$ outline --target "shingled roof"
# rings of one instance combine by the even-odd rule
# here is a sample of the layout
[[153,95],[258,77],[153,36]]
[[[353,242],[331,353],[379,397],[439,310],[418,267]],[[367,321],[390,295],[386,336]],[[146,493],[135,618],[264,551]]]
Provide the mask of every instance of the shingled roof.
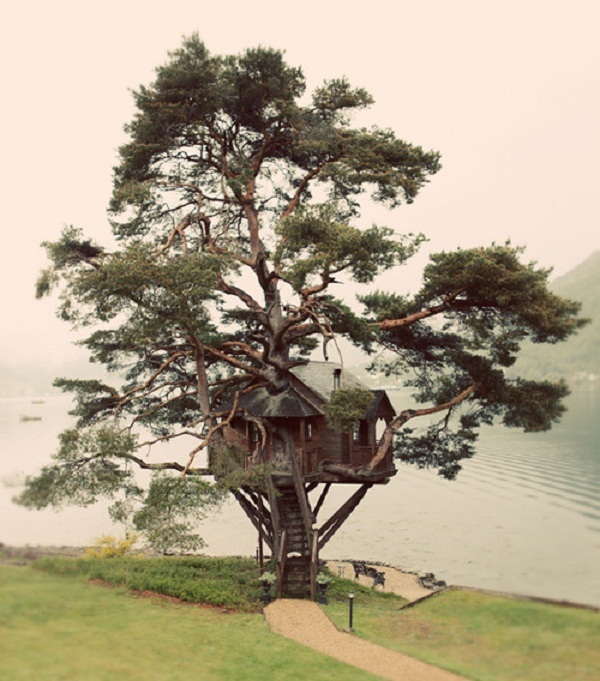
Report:
[[323,413],[297,392],[293,387],[289,386],[284,392],[272,394],[265,388],[260,388],[241,397],[237,406],[255,415],[268,418],[279,417],[306,417],[322,415]]
[[[268,418],[281,417],[293,417],[297,418],[323,415],[322,403],[327,403],[335,389],[336,385],[335,375],[339,372],[341,387],[359,387],[369,390],[358,378],[346,371],[338,363],[317,361],[293,368],[290,372],[316,396],[314,402],[303,395],[292,384],[284,391],[277,393],[269,392],[265,387],[255,390],[241,397],[238,406],[252,414]],[[389,401],[383,390],[373,391],[374,399],[366,418],[373,416],[384,400],[389,405]]]
[[368,386],[364,385],[357,377],[342,368],[342,365],[333,362],[315,361],[307,364],[296,367],[291,370],[293,374],[322,399],[323,401],[328,402],[336,386],[334,377],[336,372],[340,372],[341,387],[348,388],[360,387],[364,389],[369,390]]

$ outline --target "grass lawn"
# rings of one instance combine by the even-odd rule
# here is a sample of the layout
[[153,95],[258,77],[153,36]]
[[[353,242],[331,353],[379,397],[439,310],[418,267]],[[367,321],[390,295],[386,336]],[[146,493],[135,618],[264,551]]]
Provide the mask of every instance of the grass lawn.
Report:
[[[15,681],[155,680],[239,680],[266,679],[347,681],[376,678],[270,633],[260,613],[256,563],[246,558],[174,558],[90,560],[54,557],[39,560],[31,567],[0,567],[0,679]],[[403,608],[404,599],[357,585],[354,581],[335,578],[328,589],[329,605],[323,608],[340,629],[348,626],[348,590],[355,590],[354,630],[356,635],[453,671],[475,681],[595,681],[600,678],[600,616],[598,612],[499,597],[475,592],[451,590],[411,608]],[[213,604],[212,609],[137,597],[131,590],[151,590],[187,601]],[[88,584],[90,578],[114,585],[110,588]]]
[[[600,613],[590,611],[499,597],[470,591],[451,590],[411,608],[401,610],[391,601],[371,601],[363,605],[357,593],[353,622],[356,635],[445,668],[477,681],[597,681],[600,677]],[[336,602],[324,607],[325,611],[340,628],[348,626],[348,604]]]
[[0,567],[0,679],[13,681],[174,681],[194,679],[200,681],[246,681],[254,679],[313,681],[366,681],[375,677],[308,649],[270,632],[260,614],[224,614],[221,608],[208,609],[187,605],[176,605],[153,599],[139,598],[127,593],[123,588],[105,588],[88,584],[82,577],[68,577],[44,574],[27,567]]

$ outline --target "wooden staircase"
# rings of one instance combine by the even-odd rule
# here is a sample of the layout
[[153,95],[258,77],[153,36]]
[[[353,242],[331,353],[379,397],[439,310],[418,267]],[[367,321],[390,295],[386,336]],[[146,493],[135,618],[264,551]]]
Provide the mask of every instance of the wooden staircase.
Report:
[[249,486],[232,490],[242,508],[259,532],[259,556],[262,556],[262,541],[266,542],[275,558],[276,582],[276,597],[307,598],[315,600],[318,592],[317,578],[319,567],[319,553],[358,506],[374,482],[362,483],[327,521],[317,527],[317,517],[327,496],[331,483],[326,483],[313,509],[307,495],[319,485],[313,481],[308,482],[303,479],[296,456],[291,455],[285,459],[289,464],[286,469],[271,473],[267,478],[266,489],[253,488]]
[[277,504],[282,539],[281,564],[281,595],[296,598],[306,598],[311,596],[311,577],[313,569],[311,563],[311,549],[305,516],[302,507],[302,503],[294,484],[277,486]]

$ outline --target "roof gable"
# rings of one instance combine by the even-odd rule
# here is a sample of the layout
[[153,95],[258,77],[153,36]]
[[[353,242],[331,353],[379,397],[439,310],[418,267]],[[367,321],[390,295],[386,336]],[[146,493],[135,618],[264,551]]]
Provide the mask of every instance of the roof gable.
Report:
[[336,387],[335,379],[334,377],[336,372],[340,372],[341,385],[337,387],[350,388],[359,387],[369,391],[371,389],[364,384],[354,375],[343,369],[342,365],[332,362],[316,361],[312,361],[307,364],[295,367],[290,372],[297,378],[324,402],[328,402]]
[[283,417],[300,418],[315,416],[323,416],[325,412],[324,408],[336,388],[335,373],[340,372],[340,387],[345,388],[360,387],[373,393],[373,401],[365,416],[369,420],[395,415],[395,411],[385,391],[381,390],[372,390],[352,374],[344,370],[338,363],[314,361],[294,368],[290,371],[293,377],[291,383],[286,390],[274,394],[266,388],[259,388],[240,397],[238,407],[258,416],[269,418]]

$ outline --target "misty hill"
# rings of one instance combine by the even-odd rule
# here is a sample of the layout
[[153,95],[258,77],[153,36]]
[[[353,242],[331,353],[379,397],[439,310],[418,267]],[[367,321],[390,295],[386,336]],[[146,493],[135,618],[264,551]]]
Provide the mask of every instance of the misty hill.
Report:
[[597,251],[579,265],[564,275],[551,282],[551,289],[562,297],[581,302],[582,306],[581,316],[591,320],[587,326],[580,330],[578,334],[565,342],[551,346],[543,345],[530,345],[525,348],[515,367],[517,373],[528,378],[546,378],[552,380],[562,378],[572,381],[586,381],[595,376],[600,379],[600,251]]

